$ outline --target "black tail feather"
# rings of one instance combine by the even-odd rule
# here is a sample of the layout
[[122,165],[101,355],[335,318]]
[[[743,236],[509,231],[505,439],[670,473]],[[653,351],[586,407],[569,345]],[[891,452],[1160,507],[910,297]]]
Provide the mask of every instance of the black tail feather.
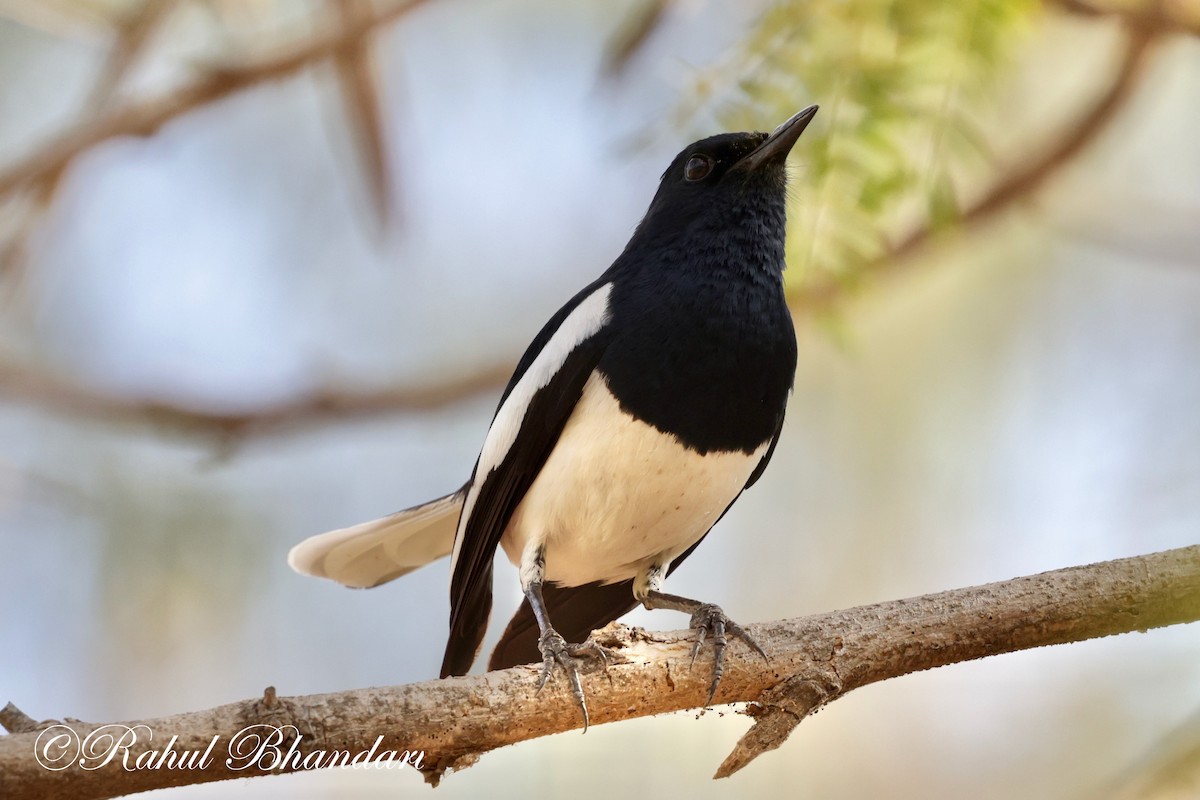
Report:
[[[590,633],[634,609],[638,605],[633,596],[632,579],[618,583],[603,585],[594,583],[576,587],[559,587],[548,584],[544,585],[542,591],[552,625],[568,642],[577,643],[583,641]],[[488,670],[497,670],[517,665],[540,662],[542,658],[538,646],[540,631],[527,598],[509,623],[489,660]]]
[[492,568],[489,564],[481,580],[476,583],[452,616],[449,634],[441,670],[441,677],[464,675],[469,671],[477,655],[486,630],[492,605]]
[[[605,585],[594,583],[576,587],[559,587],[549,584],[543,585],[543,594],[552,626],[567,642],[580,643],[593,631],[624,615],[638,606],[633,594],[633,580],[626,581]],[[518,665],[539,662],[542,657],[538,646],[540,631],[527,598],[511,620],[489,659],[488,670],[493,671]],[[707,535],[707,533],[672,561],[667,571],[668,577],[695,550]]]

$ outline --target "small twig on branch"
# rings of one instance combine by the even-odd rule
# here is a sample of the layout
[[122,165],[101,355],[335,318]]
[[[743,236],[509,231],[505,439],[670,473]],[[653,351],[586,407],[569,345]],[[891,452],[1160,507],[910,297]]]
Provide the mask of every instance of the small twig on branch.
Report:
[[[861,686],[918,671],[987,656],[1200,620],[1200,547],[1196,546],[1051,572],[1009,581],[749,627],[770,655],[769,664],[739,648],[730,648],[717,703],[746,702],[755,724],[717,771],[717,778],[732,774],[766,751],[777,748],[809,713]],[[538,667],[528,666],[476,676],[302,697],[279,697],[269,688],[263,698],[170,717],[122,723],[123,727],[145,726],[156,738],[141,737],[105,767],[82,769],[69,743],[56,772],[45,769],[34,756],[38,733],[27,732],[0,738],[0,793],[8,800],[60,796],[104,798],[156,788],[301,769],[303,759],[339,751],[364,754],[382,736],[378,749],[425,753],[420,761],[434,783],[446,770],[468,767],[483,753],[517,742],[581,727],[576,701],[561,683],[540,695],[535,691]],[[693,708],[705,700],[709,675],[705,669],[688,668],[692,633],[651,634],[614,623],[596,634],[599,643],[618,649],[624,661],[585,678],[593,725]],[[294,748],[294,759],[238,772],[229,758],[231,741],[250,725],[269,725],[291,734],[279,750]],[[124,769],[121,764],[162,746],[175,735],[175,751],[200,751],[212,744],[214,756],[204,769]],[[69,727],[82,740],[102,726],[93,723],[72,723]]]
[[15,706],[12,702],[8,702],[0,711],[0,724],[11,734],[38,731],[38,723]]

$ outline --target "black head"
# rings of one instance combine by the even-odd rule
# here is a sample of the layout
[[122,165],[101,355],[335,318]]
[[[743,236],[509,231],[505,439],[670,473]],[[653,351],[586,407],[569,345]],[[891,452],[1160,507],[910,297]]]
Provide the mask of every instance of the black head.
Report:
[[819,108],[813,105],[796,114],[769,134],[758,132],[720,134],[695,142],[679,153],[664,173],[657,192],[630,245],[634,249],[678,246],[680,237],[688,237],[689,249],[695,239],[710,239],[716,236],[730,236],[736,239],[770,240],[763,243],[782,250],[786,193],[786,157]]

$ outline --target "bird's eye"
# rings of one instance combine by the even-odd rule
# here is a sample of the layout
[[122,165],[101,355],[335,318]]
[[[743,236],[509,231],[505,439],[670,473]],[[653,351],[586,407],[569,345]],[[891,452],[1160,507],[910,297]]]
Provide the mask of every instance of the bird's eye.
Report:
[[707,176],[712,170],[714,163],[712,159],[706,156],[700,155],[694,155],[687,161],[684,171],[684,176],[687,181],[693,182],[701,180]]

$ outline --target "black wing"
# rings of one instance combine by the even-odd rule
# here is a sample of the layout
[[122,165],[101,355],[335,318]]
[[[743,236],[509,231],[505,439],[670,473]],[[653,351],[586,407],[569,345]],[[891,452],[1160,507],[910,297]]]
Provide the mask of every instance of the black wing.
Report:
[[[638,604],[633,595],[633,579],[606,585],[594,583],[576,587],[543,586],[543,595],[551,622],[557,631],[569,642],[582,642],[591,632],[632,611]],[[487,669],[496,670],[539,661],[541,656],[538,646],[540,632],[527,598],[510,621],[490,657]],[[762,475],[773,454],[781,432],[783,419],[781,414],[774,436],[766,452],[752,473],[742,491],[751,487]],[[708,534],[703,536],[673,561],[668,569],[668,576],[694,551]],[[736,496],[714,524],[720,521],[736,501]]]
[[[548,457],[582,393],[583,387],[600,359],[608,338],[606,329],[599,322],[584,329],[598,328],[574,342],[565,342],[570,347],[560,367],[526,399],[516,397],[513,402],[526,402],[525,409],[512,409],[520,423],[512,443],[496,464],[476,463],[463,513],[468,516],[460,527],[452,578],[450,631],[441,671],[442,677],[465,674],[473,663],[486,628],[492,601],[492,567],[495,550],[513,514]],[[488,439],[496,433],[496,421],[521,380],[580,305],[604,288],[599,280],[579,293],[552,317],[531,343],[503,394]]]

